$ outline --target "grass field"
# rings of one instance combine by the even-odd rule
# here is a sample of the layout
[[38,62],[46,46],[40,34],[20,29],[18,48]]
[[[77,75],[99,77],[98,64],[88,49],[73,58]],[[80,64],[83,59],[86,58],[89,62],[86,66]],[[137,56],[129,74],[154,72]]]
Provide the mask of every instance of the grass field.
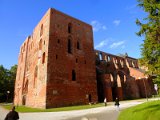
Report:
[[158,101],[147,102],[133,107],[123,110],[120,114],[118,120],[160,120],[160,100],[156,100]]
[[[64,111],[79,110],[88,109],[93,108],[100,107],[104,106],[104,103],[98,103],[100,104],[88,105],[82,105],[76,106],[62,107],[58,108],[44,109],[31,108],[23,106],[20,106],[16,107],[16,111],[19,112],[53,112]],[[2,104],[0,105],[4,107],[4,108],[9,110],[11,107],[11,105],[7,105],[6,103],[6,105]]]

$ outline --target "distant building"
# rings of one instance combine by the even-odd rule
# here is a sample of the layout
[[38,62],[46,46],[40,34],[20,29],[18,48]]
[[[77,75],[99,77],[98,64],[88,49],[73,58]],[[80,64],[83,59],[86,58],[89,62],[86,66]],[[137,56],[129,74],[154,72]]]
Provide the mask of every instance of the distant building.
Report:
[[[124,99],[137,98],[144,97],[145,92],[144,91],[144,85],[148,87],[147,90],[147,95],[150,96],[153,94],[154,90],[152,89],[153,85],[151,80],[146,77],[143,72],[139,69],[137,59],[131,58],[127,56],[120,57],[99,51],[93,49],[93,32],[91,26],[83,22],[58,11],[54,9],[49,9],[39,23],[35,28],[32,35],[27,38],[21,46],[20,51],[18,62],[18,66],[15,86],[15,90],[14,105],[25,105],[31,107],[42,108],[46,108],[66,106],[91,103],[102,102],[102,101],[106,95],[107,101],[111,101],[118,97],[122,100]],[[145,81],[145,83],[141,81]]]

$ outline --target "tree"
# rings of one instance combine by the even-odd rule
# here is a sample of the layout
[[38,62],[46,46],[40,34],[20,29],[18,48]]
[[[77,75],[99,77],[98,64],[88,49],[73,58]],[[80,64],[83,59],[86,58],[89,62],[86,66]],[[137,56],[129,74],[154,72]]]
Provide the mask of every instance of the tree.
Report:
[[151,75],[155,75],[157,76],[155,80],[155,82],[159,84],[160,87],[160,0],[138,0],[138,6],[139,6],[147,13],[147,17],[143,19],[143,24],[141,21],[137,19],[136,22],[137,25],[140,26],[140,31],[138,32],[137,33],[138,36],[140,36],[144,35],[145,39],[143,44],[142,45],[141,52],[142,58],[140,59],[140,63],[148,68],[147,74]]
[[14,67],[13,65],[9,71],[9,72],[8,76],[9,74],[8,78],[9,76],[8,83],[10,94],[10,99],[13,99],[14,95],[14,89],[16,77],[17,67],[17,65],[14,65]]
[[4,100],[6,96],[7,87],[9,86],[5,85],[7,82],[8,77],[7,74],[8,70],[6,69],[1,65],[0,66],[0,101],[4,101]]
[[[10,70],[7,69],[2,66],[4,65],[0,65],[0,102],[5,102],[7,99],[9,94],[9,99],[12,100],[13,100],[14,90],[15,81],[16,77],[17,65],[12,66]],[[6,92],[9,91],[9,93]]]

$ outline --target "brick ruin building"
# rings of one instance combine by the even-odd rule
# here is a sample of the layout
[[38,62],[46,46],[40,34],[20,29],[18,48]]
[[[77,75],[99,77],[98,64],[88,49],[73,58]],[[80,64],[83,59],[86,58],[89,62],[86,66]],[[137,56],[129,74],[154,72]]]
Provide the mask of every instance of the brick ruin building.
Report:
[[118,96],[121,100],[125,99],[129,99],[145,97],[145,95],[150,96],[154,93],[153,86],[151,79],[147,78],[144,74],[138,67],[138,63],[137,59],[126,56],[121,57],[99,51],[93,49],[93,34],[92,27],[88,24],[69,16],[54,9],[49,9],[39,23],[35,28],[32,35],[27,38],[21,46],[20,51],[18,62],[18,66],[15,86],[15,90],[14,105],[25,105],[30,107],[41,108],[47,108],[83,104],[87,104],[90,102],[96,103],[97,102],[102,102],[106,96],[108,101],[112,101]]

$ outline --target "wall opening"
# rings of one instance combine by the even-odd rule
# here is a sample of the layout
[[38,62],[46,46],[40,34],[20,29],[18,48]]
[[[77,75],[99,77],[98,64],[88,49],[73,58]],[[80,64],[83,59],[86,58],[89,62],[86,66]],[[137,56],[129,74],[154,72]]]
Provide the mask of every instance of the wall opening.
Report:
[[39,50],[42,50],[42,39],[40,39],[39,44]]
[[60,43],[60,39],[59,40],[58,38],[57,43]]
[[75,70],[72,70],[72,81],[75,81],[76,79],[76,74]]
[[99,60],[102,60],[102,53],[99,53]]
[[88,97],[89,103],[93,102],[92,101],[92,97],[90,93]]
[[43,23],[41,26],[40,32],[40,36],[44,35],[43,34]]
[[71,33],[72,31],[72,24],[70,22],[68,25],[68,33]]
[[107,61],[107,56],[105,54],[105,60],[107,63],[108,59]]
[[45,51],[42,56],[42,64],[46,63],[45,62]]
[[81,42],[77,41],[77,49],[81,50],[80,49],[80,43]]
[[111,62],[111,60],[110,56],[107,56],[108,63],[110,60]]
[[26,95],[23,95],[22,100],[22,105],[26,105]]
[[68,53],[72,53],[72,50],[71,39],[68,39]]

